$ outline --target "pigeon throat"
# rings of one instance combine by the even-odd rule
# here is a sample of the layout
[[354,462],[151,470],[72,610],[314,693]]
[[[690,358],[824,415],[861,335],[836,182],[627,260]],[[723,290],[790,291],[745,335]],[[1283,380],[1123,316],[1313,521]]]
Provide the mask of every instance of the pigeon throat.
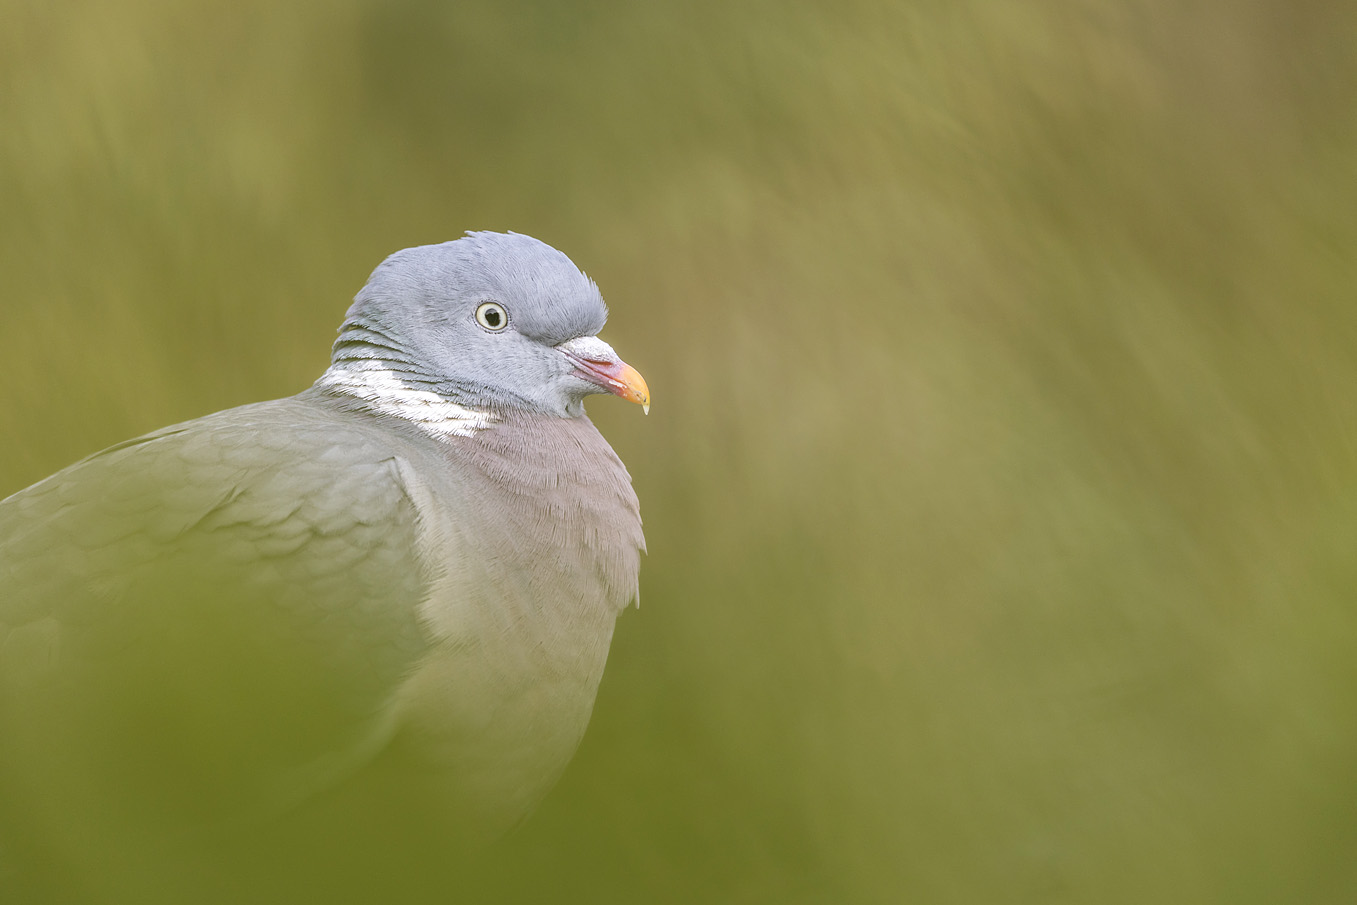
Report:
[[388,362],[370,359],[335,362],[316,383],[316,388],[328,394],[356,399],[363,410],[408,421],[435,438],[468,437],[487,429],[499,420],[493,413],[456,402],[431,389],[417,385],[408,375],[393,369]]

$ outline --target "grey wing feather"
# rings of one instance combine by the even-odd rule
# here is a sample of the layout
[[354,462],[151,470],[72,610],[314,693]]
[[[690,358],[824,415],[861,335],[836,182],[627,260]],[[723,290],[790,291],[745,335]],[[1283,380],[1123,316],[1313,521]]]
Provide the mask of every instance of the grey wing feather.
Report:
[[23,772],[33,789],[90,775],[91,792],[161,796],[163,805],[206,821],[279,807],[357,766],[390,730],[389,700],[426,648],[416,612],[426,582],[415,556],[416,513],[400,481],[395,451],[371,432],[299,400],[280,400],[221,413],[105,450],[0,503],[0,766]]

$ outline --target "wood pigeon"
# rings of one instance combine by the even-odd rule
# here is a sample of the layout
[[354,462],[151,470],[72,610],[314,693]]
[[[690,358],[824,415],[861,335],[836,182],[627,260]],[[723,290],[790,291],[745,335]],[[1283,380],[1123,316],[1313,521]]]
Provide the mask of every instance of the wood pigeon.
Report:
[[329,885],[324,902],[371,882],[359,902],[461,856],[516,825],[550,789],[575,751],[589,720],[617,616],[636,597],[643,535],[628,471],[583,412],[584,397],[607,392],[649,407],[646,381],[597,336],[608,315],[599,290],[564,254],[526,235],[476,232],[458,240],[396,252],[374,271],[346,315],[325,374],[297,396],[235,408],[160,430],[104,450],[0,502],[0,902],[7,884],[39,901],[130,901],[249,901],[296,901]]

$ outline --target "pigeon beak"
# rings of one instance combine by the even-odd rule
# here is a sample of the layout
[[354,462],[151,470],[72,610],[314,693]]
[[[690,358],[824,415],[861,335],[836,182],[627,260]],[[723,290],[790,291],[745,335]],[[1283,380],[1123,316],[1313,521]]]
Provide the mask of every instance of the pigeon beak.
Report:
[[555,347],[574,363],[577,374],[608,392],[627,400],[642,405],[644,412],[648,414],[650,397],[646,382],[639,372],[623,361],[609,345],[596,337],[588,336],[572,339]]

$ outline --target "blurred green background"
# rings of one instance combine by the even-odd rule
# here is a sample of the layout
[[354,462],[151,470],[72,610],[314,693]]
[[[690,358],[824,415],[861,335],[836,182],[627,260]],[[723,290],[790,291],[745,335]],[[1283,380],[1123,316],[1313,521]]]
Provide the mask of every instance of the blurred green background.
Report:
[[590,412],[633,472],[648,530],[642,607],[623,616],[589,735],[558,790],[469,884],[474,900],[595,903],[791,902],[1352,903],[1357,895],[1357,5],[1268,0],[1085,0],[654,4],[369,0],[209,3],[0,1],[0,310],[3,314],[0,497],[102,446],[164,424],[305,388],[321,371],[347,302],[386,253],[477,229],[516,229],[557,245],[600,282],[614,317],[604,336],[651,381],[654,413],[598,398]]

